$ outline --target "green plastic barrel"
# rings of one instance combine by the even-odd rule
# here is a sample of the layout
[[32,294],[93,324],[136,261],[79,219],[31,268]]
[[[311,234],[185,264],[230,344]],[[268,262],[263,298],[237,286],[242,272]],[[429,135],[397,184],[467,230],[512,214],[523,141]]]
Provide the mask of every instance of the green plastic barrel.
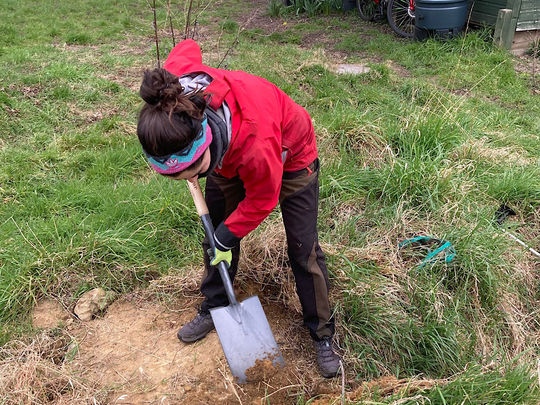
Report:
[[415,39],[423,39],[429,36],[446,37],[451,37],[456,35],[463,31],[467,19],[468,9],[468,0],[415,0]]

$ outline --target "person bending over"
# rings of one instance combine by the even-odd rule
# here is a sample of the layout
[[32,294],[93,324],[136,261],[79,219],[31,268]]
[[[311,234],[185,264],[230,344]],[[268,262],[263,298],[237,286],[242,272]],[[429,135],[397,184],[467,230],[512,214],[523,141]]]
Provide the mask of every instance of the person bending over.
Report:
[[192,40],[184,40],[172,50],[163,67],[145,72],[139,94],[145,102],[139,116],[137,133],[144,152],[152,168],[171,179],[194,181],[199,177],[206,177],[205,198],[215,230],[214,236],[216,248],[212,253],[206,237],[203,243],[205,270],[200,289],[205,298],[196,317],[178,331],[178,338],[184,342],[194,342],[206,336],[214,327],[209,309],[229,304],[216,264],[225,261],[232,281],[237,271],[241,239],[258,226],[279,203],[286,233],[288,253],[302,309],[304,322],[314,342],[321,374],[329,379],[339,373],[340,359],[333,348],[334,321],[328,298],[329,284],[325,258],[318,241],[317,223],[319,191],[319,163],[314,130],[309,114],[276,86],[265,79],[240,71],[228,71],[203,65],[199,45]]

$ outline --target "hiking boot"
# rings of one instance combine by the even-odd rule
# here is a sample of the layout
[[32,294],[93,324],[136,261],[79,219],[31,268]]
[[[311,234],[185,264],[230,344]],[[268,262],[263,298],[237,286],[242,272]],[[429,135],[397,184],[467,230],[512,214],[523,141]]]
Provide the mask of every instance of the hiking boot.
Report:
[[203,338],[211,331],[215,328],[210,313],[198,313],[196,317],[191,321],[185,325],[178,331],[177,336],[180,340],[187,343],[194,342]]
[[317,354],[317,360],[319,367],[321,375],[326,378],[331,378],[336,376],[340,371],[340,358],[334,351],[331,337],[327,337],[319,341],[315,342],[315,347]]

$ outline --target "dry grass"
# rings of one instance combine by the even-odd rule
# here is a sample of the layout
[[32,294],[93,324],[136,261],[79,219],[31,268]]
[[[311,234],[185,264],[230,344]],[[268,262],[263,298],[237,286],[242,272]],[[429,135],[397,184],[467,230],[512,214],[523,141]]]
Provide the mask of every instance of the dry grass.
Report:
[[442,379],[438,380],[432,379],[410,378],[399,379],[393,376],[385,376],[373,380],[364,382],[352,392],[347,392],[340,396],[330,395],[324,395],[309,404],[316,405],[332,405],[343,404],[342,400],[346,399],[347,403],[374,403],[369,400],[384,398],[391,396],[395,396],[399,398],[389,404],[396,405],[406,403],[409,401],[425,399],[422,393],[436,386],[441,386],[447,384],[449,380]]
[[301,307],[296,292],[293,275],[289,267],[287,253],[286,238],[281,216],[267,221],[266,226],[253,232],[242,241],[242,252],[239,265],[239,271],[237,276],[238,284],[249,290],[249,285],[253,283],[257,285],[258,290],[264,291],[264,298],[284,303],[286,307],[301,314]]
[[502,161],[509,162],[517,166],[527,166],[535,163],[535,159],[531,157],[527,157],[528,153],[522,148],[516,145],[504,147],[495,147],[489,144],[489,139],[485,136],[479,139],[470,139],[466,142],[456,151],[456,155],[461,158],[472,158],[476,161],[482,160],[498,164]]
[[[362,246],[354,246],[343,243],[322,243],[323,250],[332,260],[331,272],[334,280],[331,291],[331,303],[338,303],[345,294],[361,297],[368,293],[387,308],[387,315],[397,320],[410,319],[411,315],[404,310],[410,306],[410,293],[422,287],[412,271],[421,259],[410,250],[398,248],[398,243],[415,235],[435,235],[436,219],[428,216],[420,220],[415,212],[397,207],[396,219],[390,227],[376,227],[371,230],[368,238]],[[246,293],[259,295],[262,300],[278,302],[297,314],[302,313],[287,255],[286,239],[280,214],[266,220],[264,225],[252,233],[242,241],[242,251],[236,285]],[[507,361],[539,340],[538,323],[523,295],[509,289],[501,292],[497,299],[510,339]],[[180,294],[195,301],[200,299],[199,282],[203,270],[200,266],[182,269],[181,274],[170,275],[152,281],[144,295],[150,297],[172,297]],[[489,314],[485,313],[480,302],[479,291],[472,289],[470,294],[476,313],[474,328],[478,337],[476,352],[485,356],[493,355],[495,349],[500,343],[493,334]],[[343,321],[343,309],[338,304],[336,317],[338,322],[336,339],[339,346],[345,347],[345,336],[372,347],[384,362],[378,362],[377,367],[384,375],[391,371],[387,366],[396,357],[391,348],[386,353],[366,336],[360,336],[349,329]],[[527,291],[534,291],[531,287],[536,284],[538,263],[522,254],[518,248],[508,251],[506,259],[512,265],[504,268],[504,272],[511,271],[522,281],[518,284],[528,286]],[[373,262],[377,269],[377,278],[351,281],[351,263]],[[444,311],[452,302],[452,298],[444,288],[434,292],[433,307],[439,322],[444,322]],[[333,218],[338,229],[351,217],[351,210],[365,218],[363,210],[344,202]],[[354,354],[344,351],[344,358],[350,372],[362,363]],[[470,224],[463,224],[457,217],[447,219],[457,226],[469,228]],[[451,217],[453,210],[445,208],[445,213]],[[366,222],[357,226],[369,226]]]
[[56,334],[50,331],[42,333],[29,342],[17,341],[12,341],[4,347],[0,348],[0,403],[8,405],[52,403],[57,404],[78,404],[99,403],[104,398],[104,394],[100,392],[94,387],[72,371],[67,363],[71,350],[75,350],[70,346],[71,338],[66,334]]
[[383,397],[396,394],[407,395],[411,395],[423,390],[427,390],[437,385],[441,385],[449,382],[446,380],[438,380],[414,378],[406,379],[398,379],[393,376],[387,376],[366,382],[365,382],[357,389],[349,395],[349,399],[353,401],[357,401],[370,398],[376,392]]
[[[377,227],[363,246],[357,247],[340,244],[323,244],[322,248],[336,263],[332,269],[335,280],[332,291],[332,302],[338,302],[345,292],[361,296],[368,291],[396,311],[407,306],[407,290],[415,287],[416,280],[409,273],[419,259],[398,248],[398,242],[417,233],[430,234],[434,228],[429,218],[420,221],[412,211],[399,210],[399,220],[390,228]],[[70,341],[69,336],[43,333],[29,343],[15,342],[0,350],[0,392],[4,393],[0,400],[7,404],[52,402],[75,404],[104,399],[108,391],[100,391],[71,370],[66,359]],[[286,242],[281,217],[277,215],[266,221],[265,225],[245,238],[237,281],[244,290],[255,289],[263,299],[278,301],[300,315],[301,311],[286,253]],[[368,401],[374,397],[394,396],[396,405],[411,400],[424,398],[422,391],[446,384],[448,380],[400,379],[388,375],[362,384],[354,391],[346,394],[347,401],[356,402]],[[180,296],[198,301],[200,297],[198,290],[202,267],[192,266],[151,281],[147,289],[137,294],[142,299],[172,300]],[[526,340],[538,338],[538,334],[530,335],[530,328],[537,326],[518,295],[509,293],[501,296],[501,308],[512,334],[512,355],[517,354],[532,343]],[[305,393],[320,396],[313,403],[340,403],[342,398],[334,393],[326,395],[318,389],[316,381],[304,378],[314,366],[312,359],[295,364],[297,379],[294,383]],[[377,264],[379,275],[376,286],[357,281],[351,283],[347,267],[349,261],[371,261]],[[488,316],[484,324],[482,315],[476,323],[479,351],[491,355],[494,347],[493,336],[486,332]],[[535,281],[535,263],[523,260],[523,255],[516,254],[507,259],[520,266],[519,275],[530,284]],[[338,314],[337,341],[341,347],[345,335],[370,345],[369,339],[355,334],[339,321],[341,314]],[[347,380],[352,382],[355,376],[353,372],[358,361],[354,353],[344,352]],[[290,329],[290,339],[285,339],[284,350],[293,350],[286,343],[303,344],[297,337],[298,327]],[[336,221],[345,222],[350,213],[345,203],[342,216],[336,215]],[[441,293],[434,305],[443,309],[447,298]],[[404,319],[406,314],[397,312],[391,315],[396,319]],[[381,353],[387,362],[391,362],[393,353]],[[384,363],[377,365],[381,371],[389,372]],[[280,387],[268,387],[268,392],[272,393]],[[478,302],[478,315],[483,311]]]

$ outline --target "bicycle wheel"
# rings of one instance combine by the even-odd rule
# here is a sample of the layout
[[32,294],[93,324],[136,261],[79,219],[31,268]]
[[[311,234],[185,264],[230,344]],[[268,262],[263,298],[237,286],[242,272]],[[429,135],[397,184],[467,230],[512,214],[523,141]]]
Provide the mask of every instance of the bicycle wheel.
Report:
[[403,37],[410,38],[414,37],[415,27],[414,0],[389,0],[387,8],[387,19],[392,29],[399,35]]
[[377,10],[378,5],[377,4],[374,0],[356,0],[357,9],[358,9],[361,18],[366,21],[373,21]]

